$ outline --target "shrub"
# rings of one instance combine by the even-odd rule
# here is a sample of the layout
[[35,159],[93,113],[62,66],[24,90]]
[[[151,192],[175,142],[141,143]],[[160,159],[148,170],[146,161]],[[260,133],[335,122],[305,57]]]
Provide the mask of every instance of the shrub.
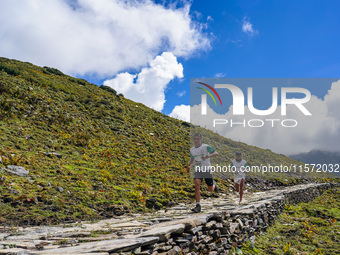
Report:
[[13,67],[9,66],[8,67],[5,63],[1,62],[0,63],[0,70],[2,70],[6,72],[7,74],[16,76],[21,75],[21,74],[20,70],[17,69]]
[[47,74],[53,74],[57,75],[62,76],[65,74],[63,73],[59,70],[55,68],[51,68],[46,66],[43,67],[43,72]]
[[115,95],[117,95],[117,91],[110,87],[109,86],[101,85],[100,88],[109,92]]

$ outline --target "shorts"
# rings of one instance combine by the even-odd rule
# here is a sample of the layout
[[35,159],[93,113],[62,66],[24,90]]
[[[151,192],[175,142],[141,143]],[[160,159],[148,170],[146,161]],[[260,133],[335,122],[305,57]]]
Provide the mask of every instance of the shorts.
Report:
[[194,178],[196,179],[200,179],[202,183],[203,179],[204,179],[208,187],[209,186],[213,186],[213,178]]
[[235,173],[234,176],[234,182],[240,184],[242,179],[246,180],[245,179],[245,177],[246,177],[244,173],[240,172],[239,173]]
[[243,178],[244,181],[246,179],[243,177],[239,178],[234,178],[234,182],[240,184]]

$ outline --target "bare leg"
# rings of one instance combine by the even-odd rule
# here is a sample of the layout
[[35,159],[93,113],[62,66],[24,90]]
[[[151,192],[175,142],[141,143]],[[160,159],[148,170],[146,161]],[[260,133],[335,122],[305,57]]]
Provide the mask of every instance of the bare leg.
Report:
[[239,191],[240,185],[237,183],[235,183],[235,188],[238,193]]
[[195,187],[195,198],[197,203],[201,202],[200,201],[200,190],[201,180],[199,179],[194,179]]
[[240,191],[240,204],[242,202],[243,194],[244,185],[245,181],[243,178],[240,183],[240,188],[239,186],[240,190],[239,193]]

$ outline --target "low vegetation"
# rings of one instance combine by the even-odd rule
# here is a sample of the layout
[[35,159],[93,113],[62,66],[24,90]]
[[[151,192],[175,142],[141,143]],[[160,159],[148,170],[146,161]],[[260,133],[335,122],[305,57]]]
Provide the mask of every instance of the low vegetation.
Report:
[[285,211],[276,222],[274,226],[270,227],[266,233],[261,236],[257,236],[254,245],[250,242],[246,243],[242,249],[237,251],[240,254],[253,254],[266,255],[270,254],[285,255],[306,255],[339,254],[340,248],[340,195],[340,189],[329,190],[312,202],[299,204],[294,206],[288,204]]
[[[237,150],[242,150],[249,164],[256,165],[271,163],[291,165],[299,162],[278,154],[224,138],[212,132],[169,117],[145,106],[127,99],[109,87],[103,86],[99,87],[84,80],[69,76],[54,68],[36,66],[14,60],[0,58],[0,201],[1,205],[0,224],[7,225],[18,224],[25,225],[52,224],[105,218],[130,212],[155,210],[177,202],[193,202],[193,183],[186,170],[189,159],[190,139],[190,132],[203,132],[205,142],[211,144],[221,155],[218,160],[220,164],[228,164]],[[278,185],[289,185],[305,181],[307,177],[301,178],[297,175],[286,176],[272,175]],[[23,166],[30,174],[25,177],[12,174],[6,170],[9,165]],[[222,192],[229,192],[232,188],[231,183],[220,175],[220,185]],[[208,195],[204,186],[203,196]]]

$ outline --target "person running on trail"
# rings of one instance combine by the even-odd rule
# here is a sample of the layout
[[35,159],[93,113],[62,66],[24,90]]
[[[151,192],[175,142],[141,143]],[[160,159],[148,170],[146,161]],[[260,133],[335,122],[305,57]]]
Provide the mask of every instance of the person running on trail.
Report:
[[238,193],[239,191],[240,196],[240,200],[239,203],[243,202],[242,201],[243,196],[243,192],[245,181],[246,176],[245,173],[245,169],[248,165],[246,161],[243,159],[242,158],[242,153],[240,152],[236,152],[236,159],[233,159],[231,164],[232,165],[230,166],[235,168],[234,176],[235,188]]
[[210,171],[211,162],[210,164],[210,158],[215,157],[219,155],[211,146],[202,143],[202,138],[201,134],[195,134],[193,137],[194,142],[194,146],[190,150],[190,158],[191,156],[190,164],[187,169],[189,173],[192,166],[195,166],[194,180],[195,186],[195,191],[196,207],[191,209],[193,212],[198,213],[201,211],[200,198],[200,188],[202,180],[204,179],[207,185],[210,192],[218,192],[218,187],[213,179],[212,173]]

